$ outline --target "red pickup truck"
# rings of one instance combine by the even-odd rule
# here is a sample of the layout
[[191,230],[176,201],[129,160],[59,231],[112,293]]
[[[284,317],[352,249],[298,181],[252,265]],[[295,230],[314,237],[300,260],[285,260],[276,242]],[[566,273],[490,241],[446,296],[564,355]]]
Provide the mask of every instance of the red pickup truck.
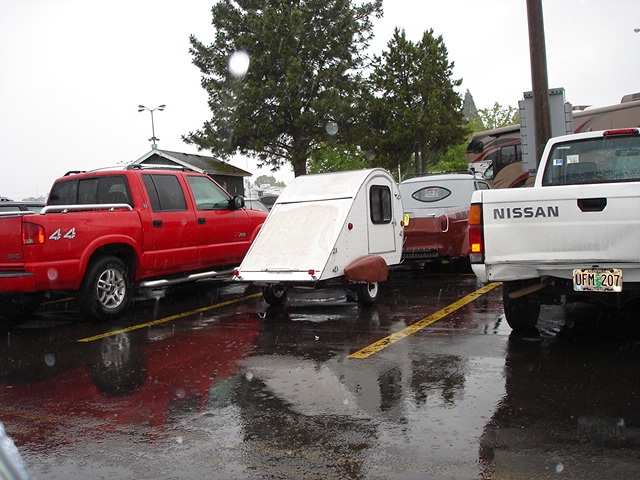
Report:
[[127,309],[136,290],[162,287],[176,283],[228,275],[239,265],[268,214],[261,211],[246,209],[242,197],[233,197],[207,175],[184,169],[165,168],[158,166],[152,168],[135,165],[128,168],[69,173],[54,182],[45,207],[40,213],[20,212],[0,214],[0,315],[7,317],[22,316],[34,312],[48,292],[73,293],[82,313],[90,318],[106,320],[118,317]]

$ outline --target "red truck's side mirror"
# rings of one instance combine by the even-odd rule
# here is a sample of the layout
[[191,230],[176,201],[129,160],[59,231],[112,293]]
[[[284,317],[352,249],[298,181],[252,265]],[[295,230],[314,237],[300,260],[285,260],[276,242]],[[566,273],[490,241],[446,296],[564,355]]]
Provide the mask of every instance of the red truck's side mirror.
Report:
[[245,206],[245,202],[243,197],[241,196],[237,196],[237,195],[233,197],[232,204],[234,209],[239,209],[244,207]]

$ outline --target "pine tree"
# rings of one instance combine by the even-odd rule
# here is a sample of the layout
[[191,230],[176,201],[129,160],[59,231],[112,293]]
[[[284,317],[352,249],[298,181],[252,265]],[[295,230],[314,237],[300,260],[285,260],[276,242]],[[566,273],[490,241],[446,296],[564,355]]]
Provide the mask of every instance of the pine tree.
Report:
[[[200,129],[183,136],[183,140],[225,158],[237,152],[258,157],[261,166],[268,165],[277,168],[289,162],[296,176],[306,174],[309,153],[324,143],[339,142],[346,138],[359,113],[358,98],[364,84],[360,73],[366,59],[365,51],[372,36],[371,15],[382,16],[382,0],[355,4],[350,0],[221,0],[212,7],[215,41],[209,46],[190,36],[192,61],[202,72],[202,85],[209,95],[208,102],[213,116]],[[246,75],[233,76],[228,69],[228,61],[234,53],[241,51],[248,53],[249,65]]]

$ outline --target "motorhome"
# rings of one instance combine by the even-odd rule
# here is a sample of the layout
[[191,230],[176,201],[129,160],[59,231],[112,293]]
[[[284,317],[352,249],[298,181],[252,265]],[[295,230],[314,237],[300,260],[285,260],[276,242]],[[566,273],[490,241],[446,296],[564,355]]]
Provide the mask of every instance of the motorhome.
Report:
[[[512,125],[479,132],[473,135],[465,153],[465,159],[470,169],[478,173],[484,174],[485,178],[490,181],[492,188],[512,188],[533,184],[533,176],[523,168],[520,129],[520,125]],[[579,133],[617,128],[632,127],[640,127],[640,92],[623,96],[619,104],[598,108],[590,108],[583,106],[574,106],[573,117],[573,133]]]

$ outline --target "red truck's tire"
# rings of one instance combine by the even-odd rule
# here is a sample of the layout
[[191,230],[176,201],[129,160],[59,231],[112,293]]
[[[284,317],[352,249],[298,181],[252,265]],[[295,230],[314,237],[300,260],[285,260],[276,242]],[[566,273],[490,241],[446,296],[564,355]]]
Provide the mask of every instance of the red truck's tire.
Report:
[[509,298],[509,294],[527,287],[531,283],[526,281],[509,281],[503,283],[503,306],[506,319],[510,327],[515,331],[519,332],[523,332],[534,329],[539,319],[540,309],[540,301],[532,298],[528,295],[516,298]]
[[90,264],[81,287],[78,300],[81,312],[93,319],[104,320],[110,320],[121,316],[131,303],[132,289],[129,271],[125,263],[117,257],[111,256],[104,256],[96,259]]

